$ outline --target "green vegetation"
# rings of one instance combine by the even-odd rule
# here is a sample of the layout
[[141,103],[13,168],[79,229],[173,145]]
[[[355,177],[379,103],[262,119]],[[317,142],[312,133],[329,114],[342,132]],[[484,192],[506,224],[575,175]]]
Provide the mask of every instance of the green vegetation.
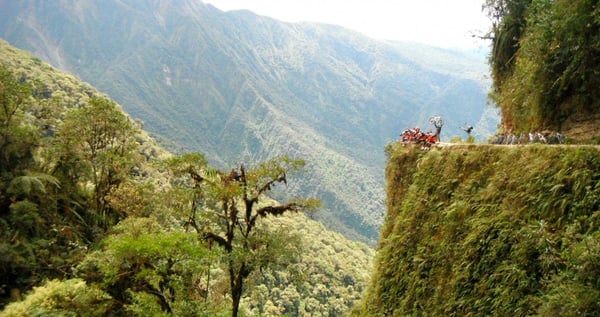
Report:
[[[392,143],[386,149],[388,160],[386,172],[388,213],[382,233],[371,282],[361,306],[352,311],[357,316],[457,315],[496,316],[597,316],[600,312],[600,196],[600,149],[590,146],[539,146],[505,147],[465,144],[424,152]],[[501,108],[503,133],[519,133],[545,130],[562,132],[579,142],[597,139],[600,72],[600,8],[596,1],[578,0],[487,0],[484,6],[493,23],[490,35],[492,42],[491,63],[494,91],[489,95]]]
[[[211,166],[204,154],[190,153],[173,156],[161,150],[114,102],[77,80],[0,42],[0,293],[1,316],[38,315],[271,316],[284,315],[341,316],[353,307],[352,315],[379,316],[431,315],[594,316],[600,313],[600,152],[597,147],[543,146],[501,147],[465,143],[426,152],[392,143],[387,146],[387,212],[372,277],[368,275],[372,250],[363,244],[348,241],[301,214],[290,213],[315,208],[316,200],[287,198],[311,191],[324,199],[331,213],[322,216],[346,234],[374,238],[376,226],[377,172],[364,167],[378,161],[370,154],[383,133],[398,126],[394,119],[405,113],[394,107],[407,88],[442,87],[447,99],[465,97],[456,88],[467,82],[451,79],[450,70],[405,81],[414,87],[389,87],[399,78],[376,60],[381,57],[403,66],[406,57],[387,46],[378,46],[376,54],[364,46],[347,46],[360,40],[337,29],[339,41],[313,43],[305,38],[281,37],[278,46],[250,41],[246,37],[269,37],[272,33],[202,33],[176,25],[180,38],[171,37],[166,23],[156,33],[156,49],[141,49],[150,52],[167,51],[166,59],[118,49],[119,39],[105,45],[100,59],[89,51],[69,55],[67,42],[60,61],[70,65],[93,65],[90,69],[78,68],[87,77],[116,83],[115,93],[134,103],[161,105],[155,109],[133,107],[140,113],[148,111],[161,132],[173,129],[158,118],[169,117],[202,133],[183,133],[181,141],[193,140],[190,146],[205,146],[218,163],[243,157],[250,161],[227,172]],[[579,115],[594,117],[598,104],[599,8],[592,0],[489,1],[485,4],[492,19],[494,98],[503,112],[503,128],[515,132],[544,128],[562,130]],[[186,31],[208,42],[223,38],[214,47],[244,47],[235,52],[188,45],[206,55],[186,54],[161,42],[194,44],[182,38]],[[306,153],[315,172],[307,179],[288,183],[288,177],[305,165],[303,160],[286,157],[273,148]],[[416,98],[405,100],[409,111],[424,103],[433,110],[444,103]],[[83,15],[118,8],[118,2],[107,2],[105,7],[81,11]],[[48,19],[61,22],[72,35],[79,19]],[[118,29],[141,29],[132,19],[119,19]],[[355,112],[374,126],[357,130]],[[177,21],[183,18],[164,8],[162,20]],[[214,63],[229,80],[213,76],[208,66]],[[259,56],[260,64],[226,56]],[[265,21],[266,29],[286,32],[285,27]],[[402,76],[420,73],[423,69],[406,67]],[[175,85],[187,94],[167,97]],[[188,105],[181,109],[190,100],[199,101],[202,112]],[[136,67],[120,60],[125,55],[127,62],[152,60]],[[311,38],[326,27],[310,26]],[[65,36],[65,41],[84,42],[81,36]],[[252,21],[237,17],[236,23],[248,27]],[[216,149],[214,144],[233,143],[232,148]],[[309,55],[293,54],[300,44]],[[287,85],[265,90],[273,81]],[[325,119],[313,121],[315,108]],[[194,62],[179,57],[191,55]],[[197,76],[205,82],[190,81]]]
[[292,183],[290,177],[303,168],[304,161],[283,156],[260,163],[251,162],[227,173],[210,166],[202,154],[191,153],[174,156],[164,152],[113,102],[88,86],[24,53],[5,46],[6,54],[0,56],[0,290],[0,316],[45,315],[140,316],[217,316],[236,315],[267,316],[310,314],[316,316],[340,315],[356,303],[367,283],[373,250],[363,244],[349,241],[301,214],[287,215],[292,211],[313,210],[319,202],[312,199],[291,199],[282,204],[268,198],[267,194],[284,192]]
[[271,218],[267,220],[271,226],[275,226],[279,230],[285,230],[290,235],[297,238],[298,248],[296,252],[300,252],[304,254],[301,258],[288,263],[285,270],[267,269],[256,275],[252,283],[256,286],[251,288],[247,298],[246,311],[249,316],[276,316],[280,315],[301,316],[309,315],[316,316],[344,316],[348,310],[360,301],[370,277],[374,251],[363,243],[348,241],[341,234],[326,229],[324,225],[316,223],[300,214],[285,217]]
[[355,311],[356,315],[381,316],[429,315],[526,316],[594,316],[600,312],[600,181],[600,151],[594,147],[550,147],[546,146],[502,147],[479,145],[458,145],[428,152],[423,152],[391,143],[387,149],[389,163],[386,171],[388,202],[388,214],[376,258],[375,271],[361,308]]
[[10,308],[0,313],[3,317],[42,316],[106,316],[111,304],[111,300],[110,296],[98,288],[87,285],[85,281],[78,279],[59,280],[55,279],[47,281],[41,286],[35,287],[35,291],[23,301],[11,304]]
[[276,234],[277,233],[260,230],[259,223],[263,218],[301,211],[315,209],[320,202],[312,199],[299,199],[283,204],[262,204],[262,202],[277,184],[287,184],[289,175],[304,166],[304,161],[283,157],[260,164],[254,169],[248,170],[242,165],[237,169],[232,169],[229,175],[207,168],[207,162],[200,154],[187,154],[167,160],[166,166],[177,176],[186,175],[192,195],[189,203],[190,207],[188,219],[185,224],[193,227],[198,234],[209,243],[214,244],[223,249],[226,257],[226,264],[232,303],[232,316],[238,316],[239,307],[244,289],[244,285],[250,274],[257,270],[265,268],[282,260],[286,251],[295,247],[289,244],[295,240]]
[[177,226],[169,226],[154,217],[129,217],[118,224],[111,230],[111,234],[104,239],[102,248],[88,254],[84,260],[77,266],[78,274],[110,295],[111,305],[107,311],[112,315],[132,315],[136,316],[151,315],[172,315],[179,316],[184,315],[209,316],[226,313],[225,307],[222,303],[214,304],[208,300],[211,267],[218,259],[217,253],[210,250],[206,244],[194,234],[189,234]]
[[69,111],[65,117],[55,137],[56,146],[52,154],[55,162],[50,163],[52,172],[65,178],[69,178],[69,183],[81,183],[90,182],[93,189],[91,208],[96,212],[95,223],[106,228],[120,220],[120,216],[115,210],[111,210],[107,197],[113,192],[126,180],[133,168],[139,155],[135,136],[136,128],[114,103],[105,99],[91,98],[87,106]]
[[594,121],[578,139],[587,141],[598,135],[596,118],[600,102],[600,94],[597,88],[600,84],[600,8],[595,1],[583,0],[544,0],[540,1],[522,0],[502,1],[490,0],[486,2],[488,12],[495,22],[492,30],[493,42],[493,50],[490,60],[492,66],[494,82],[494,92],[492,96],[502,111],[503,128],[507,131],[522,132],[539,129],[549,129],[557,131],[572,129],[572,121]]
[[[495,110],[488,124],[480,124],[485,114],[488,83],[485,77],[487,66],[484,57],[473,59],[468,54],[413,44],[376,41],[344,28],[312,23],[289,24],[245,11],[222,12],[199,0],[171,1],[137,1],[105,0],[99,5],[89,1],[69,2],[21,0],[2,7],[0,36],[13,45],[31,52],[53,65],[76,75],[107,94],[124,107],[128,114],[143,121],[145,129],[173,153],[202,152],[210,163],[221,169],[228,169],[231,162],[251,162],[268,160],[281,155],[301,156],[309,166],[303,178],[291,184],[288,192],[293,196],[316,197],[324,203],[315,218],[349,238],[376,245],[385,210],[384,179],[385,158],[381,149],[407,127],[424,126],[431,115],[440,114],[453,126],[468,122],[475,125],[478,139],[483,140],[495,131],[498,121]],[[443,131],[444,141],[461,132],[454,128]]]
[[[38,284],[43,278],[62,277],[82,255],[82,246],[95,239],[94,226],[88,224],[90,219],[85,204],[86,191],[77,183],[67,184],[61,176],[53,173],[48,166],[56,162],[57,158],[50,155],[53,142],[43,136],[41,122],[46,120],[44,111],[35,111],[38,106],[33,85],[17,81],[5,67],[0,66],[0,95],[2,107],[0,114],[0,227],[1,236],[0,245],[1,253],[0,286],[4,298],[12,292],[12,296],[18,297],[19,289],[31,287]],[[74,172],[73,165],[65,164],[65,171]],[[62,188],[73,189],[69,192],[63,192]]]

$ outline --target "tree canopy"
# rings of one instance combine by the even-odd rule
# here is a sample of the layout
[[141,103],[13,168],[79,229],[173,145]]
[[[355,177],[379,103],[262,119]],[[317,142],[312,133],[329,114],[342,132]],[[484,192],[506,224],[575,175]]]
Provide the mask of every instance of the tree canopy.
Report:
[[189,154],[167,160],[167,166],[177,175],[186,174],[192,192],[189,216],[187,224],[192,226],[202,238],[224,250],[232,302],[232,316],[237,316],[244,289],[244,283],[251,273],[277,263],[277,259],[285,253],[287,243],[284,237],[277,237],[274,232],[265,231],[258,226],[261,218],[281,215],[288,212],[295,212],[315,209],[320,202],[313,199],[295,199],[283,204],[261,203],[267,198],[267,194],[279,184],[287,184],[289,175],[304,166],[304,161],[284,156],[258,164],[255,168],[246,169],[243,164],[227,173],[208,168],[201,154]]

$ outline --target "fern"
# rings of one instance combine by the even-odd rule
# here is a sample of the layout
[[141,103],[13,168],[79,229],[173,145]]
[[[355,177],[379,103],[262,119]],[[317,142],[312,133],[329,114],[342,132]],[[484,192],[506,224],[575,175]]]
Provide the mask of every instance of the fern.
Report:
[[57,189],[60,188],[60,183],[58,179],[50,175],[37,172],[29,172],[24,175],[16,177],[10,182],[7,191],[8,193],[18,197],[22,197],[25,198],[30,197],[33,195],[37,195],[46,194],[48,185],[53,187]]

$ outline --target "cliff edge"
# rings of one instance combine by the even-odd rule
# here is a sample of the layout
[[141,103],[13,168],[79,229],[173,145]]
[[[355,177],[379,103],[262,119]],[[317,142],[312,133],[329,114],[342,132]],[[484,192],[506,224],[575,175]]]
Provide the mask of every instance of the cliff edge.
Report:
[[600,164],[600,150],[592,146],[516,146],[462,145],[441,148],[425,152],[393,142],[386,149],[387,154],[386,183],[388,212],[379,243],[372,280],[362,304],[352,314],[363,316],[441,315],[446,316],[523,316],[527,315],[596,316],[600,313]]

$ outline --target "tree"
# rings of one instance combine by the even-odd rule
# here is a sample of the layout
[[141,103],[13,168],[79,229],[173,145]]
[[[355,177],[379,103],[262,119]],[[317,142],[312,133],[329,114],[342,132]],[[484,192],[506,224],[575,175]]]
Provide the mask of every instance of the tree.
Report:
[[166,227],[153,217],[128,217],[112,228],[112,232],[102,243],[102,249],[89,253],[85,260],[78,266],[78,271],[89,281],[97,282],[115,300],[112,311],[113,315],[155,316],[160,315],[191,315],[198,316],[211,315],[214,309],[209,302],[199,303],[198,300],[206,296],[200,286],[204,281],[201,274],[214,258],[211,251],[207,249],[205,242],[177,227]]
[[137,130],[135,126],[117,106],[114,102],[106,99],[94,97],[89,100],[88,106],[73,110],[68,113],[57,134],[58,153],[55,171],[62,170],[63,177],[69,178],[72,183],[84,183],[89,182],[93,183],[92,196],[92,206],[96,213],[95,222],[106,229],[109,225],[117,222],[120,217],[111,210],[106,198],[109,193],[120,185],[128,176],[137,159],[137,145],[135,137]]
[[526,15],[527,9],[532,1],[530,0],[485,0],[484,8],[492,22],[492,28],[490,36],[492,40],[492,51],[490,55],[490,63],[492,66],[492,73],[494,80],[495,88],[500,89],[502,83],[507,76],[512,72],[515,62],[514,57],[519,48],[519,42],[526,26]]
[[33,153],[39,138],[39,134],[37,129],[27,123],[24,117],[25,111],[28,106],[32,93],[31,86],[26,83],[22,83],[15,79],[10,71],[0,65],[0,211],[6,211],[11,202],[7,193],[8,184],[12,181],[13,178],[21,175],[34,164],[34,158]]
[[202,156],[189,155],[170,159],[167,166],[177,175],[187,174],[192,181],[191,188],[194,188],[194,197],[190,205],[190,216],[187,221],[205,240],[222,248],[224,252],[232,301],[232,316],[237,316],[244,289],[244,282],[254,270],[264,267],[277,260],[270,248],[281,241],[275,241],[258,226],[260,218],[282,215],[288,212],[296,212],[314,210],[319,204],[318,200],[308,198],[291,200],[283,204],[266,204],[267,199],[266,195],[273,190],[277,184],[287,184],[289,174],[299,170],[305,165],[304,161],[283,156],[260,164],[255,168],[248,170],[242,165],[225,173],[209,168]]
[[87,285],[86,282],[80,279],[69,279],[63,281],[55,279],[46,282],[41,286],[35,287],[34,290],[27,294],[27,297],[22,301],[12,303],[0,312],[0,316],[6,317],[29,316],[107,316],[111,311],[111,299],[109,295],[96,287]]
[[0,65],[0,251],[0,308],[11,294],[12,297],[19,297],[21,287],[30,285],[36,279],[35,275],[42,271],[34,253],[35,248],[40,240],[34,239],[41,235],[48,235],[44,228],[46,210],[41,210],[38,204],[44,200],[49,200],[46,192],[48,181],[57,184],[51,177],[38,173],[35,154],[39,141],[39,130],[28,121],[27,113],[33,101],[31,85],[18,79],[4,66]]

